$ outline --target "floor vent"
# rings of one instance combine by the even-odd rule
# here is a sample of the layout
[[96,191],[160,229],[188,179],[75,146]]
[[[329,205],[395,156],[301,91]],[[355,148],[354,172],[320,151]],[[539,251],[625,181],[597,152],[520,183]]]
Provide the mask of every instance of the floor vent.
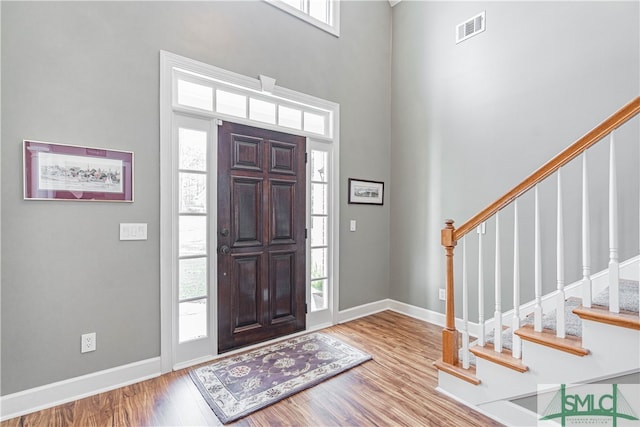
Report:
[[484,31],[485,29],[485,10],[479,14],[469,19],[462,23],[457,25],[456,30],[456,43],[459,43]]

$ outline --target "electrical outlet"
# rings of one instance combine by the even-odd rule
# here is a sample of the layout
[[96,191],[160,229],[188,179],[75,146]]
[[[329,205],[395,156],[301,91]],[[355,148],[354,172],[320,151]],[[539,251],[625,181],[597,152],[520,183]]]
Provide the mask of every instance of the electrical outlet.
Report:
[[442,288],[440,288],[439,291],[439,299],[442,301],[446,301],[446,289]]
[[81,337],[81,353],[91,352],[96,350],[96,333],[94,332],[95,333],[91,333],[83,334]]

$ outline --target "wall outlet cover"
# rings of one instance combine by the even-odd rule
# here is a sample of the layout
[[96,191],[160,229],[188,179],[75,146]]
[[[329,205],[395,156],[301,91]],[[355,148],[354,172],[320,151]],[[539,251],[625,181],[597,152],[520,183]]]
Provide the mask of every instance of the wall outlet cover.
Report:
[[94,331],[93,333],[89,333],[81,335],[81,353],[91,352],[96,350],[96,334]]

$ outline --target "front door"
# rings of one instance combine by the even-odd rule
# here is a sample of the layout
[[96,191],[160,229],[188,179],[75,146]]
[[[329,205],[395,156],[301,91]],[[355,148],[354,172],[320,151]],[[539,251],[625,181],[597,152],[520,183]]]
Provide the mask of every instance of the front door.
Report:
[[297,332],[305,329],[305,271],[305,211],[306,203],[305,164],[306,138],[232,123],[224,122],[218,129],[218,353]]

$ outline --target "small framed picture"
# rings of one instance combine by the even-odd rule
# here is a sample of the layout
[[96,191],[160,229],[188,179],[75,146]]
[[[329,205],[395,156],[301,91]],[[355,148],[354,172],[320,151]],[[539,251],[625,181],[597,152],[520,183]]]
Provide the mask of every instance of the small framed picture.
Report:
[[61,200],[133,202],[133,153],[130,152],[26,140],[23,142],[24,180],[24,200]]
[[364,180],[349,178],[349,198],[348,202],[351,204],[364,204],[383,205],[384,197],[384,182]]

